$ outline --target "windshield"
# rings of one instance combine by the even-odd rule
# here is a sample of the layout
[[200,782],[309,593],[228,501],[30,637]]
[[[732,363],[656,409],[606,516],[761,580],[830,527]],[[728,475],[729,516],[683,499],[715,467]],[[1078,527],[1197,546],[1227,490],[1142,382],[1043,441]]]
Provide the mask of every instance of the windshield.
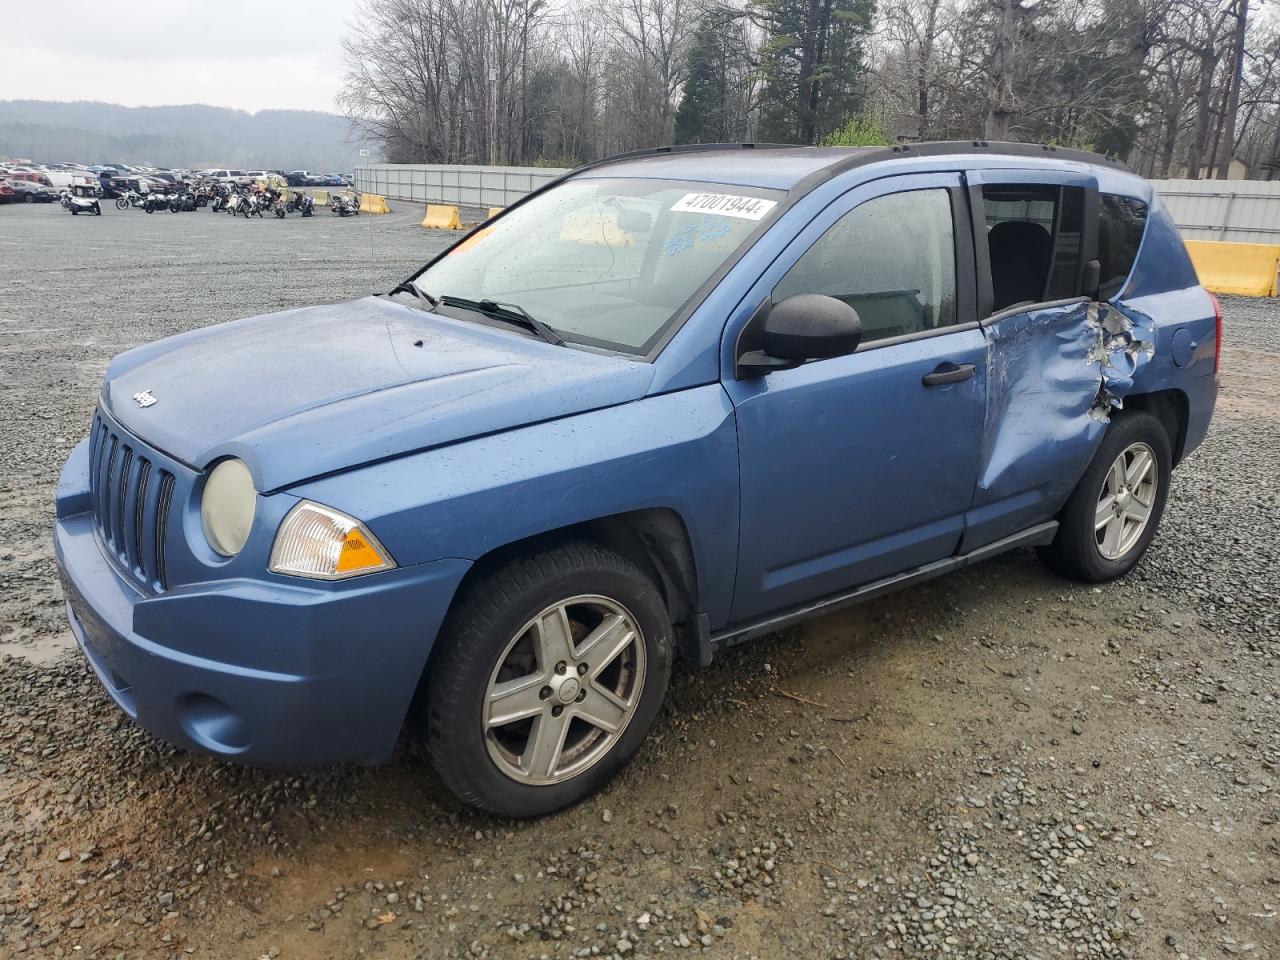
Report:
[[753,235],[784,196],[779,191],[666,180],[576,178],[522,204],[480,230],[414,279],[418,289],[429,295],[513,303],[567,339],[635,353],[645,354],[688,300]]

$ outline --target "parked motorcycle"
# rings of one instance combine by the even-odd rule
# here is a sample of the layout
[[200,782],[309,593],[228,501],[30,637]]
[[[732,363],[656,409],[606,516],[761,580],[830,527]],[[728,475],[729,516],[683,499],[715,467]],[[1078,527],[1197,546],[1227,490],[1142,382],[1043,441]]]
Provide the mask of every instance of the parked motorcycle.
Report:
[[149,214],[153,213],[159,210],[167,209],[170,201],[170,195],[158,192],[147,193],[141,204],[143,210]]
[[231,191],[221,184],[210,189],[211,197],[209,201],[210,210],[215,213],[220,212],[226,207]]
[[298,192],[295,192],[284,205],[285,212],[298,212],[303,217],[309,217],[313,215],[314,209],[314,199],[310,194]]
[[359,215],[359,199],[350,194],[333,194],[330,205],[331,213],[342,217]]
[[179,192],[169,194],[168,207],[171,213],[195,211],[196,207],[196,202],[194,194],[186,190],[180,190]]
[[88,197],[76,196],[64,191],[61,198],[62,205],[74,215],[81,213],[91,213],[97,216],[101,216],[101,207],[97,197]]
[[142,195],[131,189],[116,199],[115,204],[117,208],[122,210],[141,205],[143,201]]
[[246,211],[246,217],[256,216],[263,218],[263,212],[270,203],[264,192],[251,192],[247,198]]
[[242,213],[247,219],[250,214],[248,197],[239,191],[233,189],[229,194],[223,206],[224,210],[233,217]]

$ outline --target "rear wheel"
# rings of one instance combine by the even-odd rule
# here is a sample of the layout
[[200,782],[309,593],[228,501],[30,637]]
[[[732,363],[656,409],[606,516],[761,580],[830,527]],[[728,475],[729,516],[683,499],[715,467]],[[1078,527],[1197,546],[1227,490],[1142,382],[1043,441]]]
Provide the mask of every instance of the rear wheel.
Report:
[[1142,411],[1116,414],[1094,459],[1077,486],[1059,517],[1060,527],[1053,543],[1039,551],[1043,560],[1058,573],[1087,582],[1104,582],[1123,576],[1137,563],[1156,534],[1166,501],[1171,473],[1171,447],[1167,434],[1158,419]]
[[592,543],[572,543],[513,561],[473,584],[446,623],[427,681],[426,744],[433,763],[448,786],[464,801],[493,813],[514,817],[540,816],[578,801],[602,787],[620,770],[643,742],[663,700],[670,672],[672,640],[669,614],[653,582],[627,559]]

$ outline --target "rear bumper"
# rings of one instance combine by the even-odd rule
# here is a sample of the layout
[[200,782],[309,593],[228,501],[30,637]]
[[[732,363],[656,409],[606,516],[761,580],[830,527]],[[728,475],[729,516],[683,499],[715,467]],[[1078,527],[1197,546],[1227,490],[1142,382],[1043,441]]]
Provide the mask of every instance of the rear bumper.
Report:
[[189,585],[147,597],[119,575],[100,547],[89,513],[60,517],[55,524],[55,545],[73,634],[102,683],[117,704],[148,731],[175,745],[257,766],[291,768],[342,762],[373,764],[389,757],[444,615],[469,562],[445,559],[332,585],[237,579]]

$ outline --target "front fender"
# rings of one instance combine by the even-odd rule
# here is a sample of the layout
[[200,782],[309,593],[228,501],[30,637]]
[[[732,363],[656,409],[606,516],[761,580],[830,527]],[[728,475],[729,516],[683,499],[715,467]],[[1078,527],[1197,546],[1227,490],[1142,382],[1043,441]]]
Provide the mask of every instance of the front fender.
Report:
[[727,622],[735,575],[739,516],[737,440],[733,406],[719,384],[711,384],[461,442],[291,487],[290,493],[335,507],[363,520],[402,566],[448,558],[475,560],[512,542],[603,517],[643,509],[670,509],[680,516],[688,530],[699,580],[698,595],[713,628]]

